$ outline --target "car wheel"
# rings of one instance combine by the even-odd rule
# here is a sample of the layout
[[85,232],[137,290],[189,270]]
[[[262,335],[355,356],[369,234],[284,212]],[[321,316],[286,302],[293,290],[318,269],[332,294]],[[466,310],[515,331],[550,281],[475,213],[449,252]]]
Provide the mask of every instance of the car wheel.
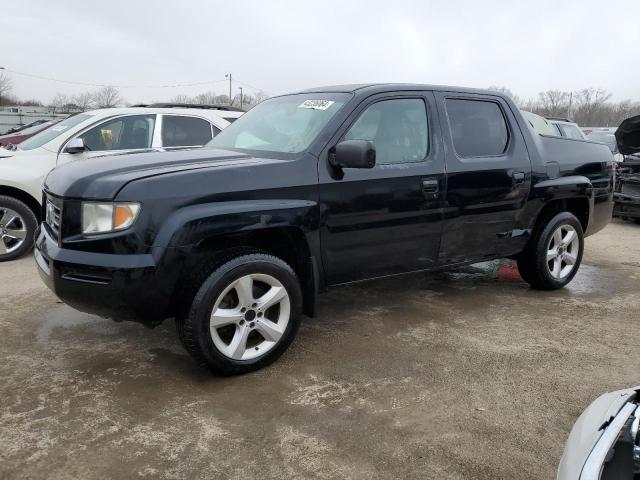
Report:
[[568,284],[573,278],[577,272],[581,263],[584,246],[584,237],[582,227],[578,219],[572,214],[568,212],[562,212],[554,216],[541,228],[533,235],[526,249],[518,258],[518,267],[522,278],[535,288],[545,290],[551,290],[561,288]]
[[298,329],[302,308],[302,293],[296,274],[290,266],[279,258],[266,254],[241,254],[225,261],[214,270],[199,288],[186,315],[176,321],[179,336],[185,348],[199,363],[218,375],[232,375],[244,373],[264,367],[274,361],[287,349]]
[[33,248],[35,231],[37,226],[37,220],[31,209],[24,203],[12,197],[0,196],[0,262],[12,260],[21,257]]

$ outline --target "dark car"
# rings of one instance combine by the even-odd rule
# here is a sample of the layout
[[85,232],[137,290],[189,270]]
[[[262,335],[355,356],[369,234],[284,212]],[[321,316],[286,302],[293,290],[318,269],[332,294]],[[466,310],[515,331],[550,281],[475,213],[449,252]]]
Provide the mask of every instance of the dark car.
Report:
[[640,154],[636,153],[640,150],[640,115],[624,120],[616,132],[617,147],[624,156],[624,160],[618,164],[616,185],[614,197],[615,203],[614,211],[613,215],[628,220],[633,220],[637,223],[640,223]]
[[11,128],[5,132],[5,136],[7,134],[12,134],[23,131],[24,130],[28,128],[34,127],[42,124],[48,122],[48,120],[44,120],[40,119],[42,120],[38,120],[28,123],[29,124],[18,125],[14,127]]
[[21,130],[16,133],[8,134],[0,136],[0,146],[5,146],[16,145],[42,131],[47,129],[56,123],[56,121],[50,121],[46,122],[43,122],[25,129]]
[[42,279],[63,301],[77,309],[118,320],[136,320],[153,327],[166,318],[175,317],[181,342],[197,361],[219,374],[243,373],[264,366],[282,354],[294,338],[302,314],[314,315],[317,292],[349,282],[506,257],[516,258],[521,276],[535,288],[549,290],[567,286],[578,270],[583,255],[584,237],[603,229],[612,218],[612,154],[606,145],[575,139],[540,135],[530,128],[509,96],[483,90],[417,85],[380,84],[318,88],[263,101],[224,130],[202,150],[131,154],[68,164],[54,169],[45,180],[43,222],[37,237],[35,259]]

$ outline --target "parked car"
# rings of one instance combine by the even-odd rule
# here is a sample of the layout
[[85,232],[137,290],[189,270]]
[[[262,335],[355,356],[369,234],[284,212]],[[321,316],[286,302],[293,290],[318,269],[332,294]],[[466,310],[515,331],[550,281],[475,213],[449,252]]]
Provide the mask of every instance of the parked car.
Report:
[[638,433],[640,418],[640,387],[610,392],[599,397],[580,415],[573,427],[566,443],[557,474],[557,480],[634,480],[640,476],[640,437]]
[[175,316],[181,342],[197,361],[219,374],[238,374],[266,366],[284,352],[296,334],[302,313],[314,315],[317,292],[347,282],[505,257],[516,257],[521,276],[535,288],[551,291],[569,284],[583,259],[584,238],[607,226],[612,212],[612,154],[603,144],[535,134],[508,96],[483,90],[415,85],[378,84],[319,88],[272,98],[254,107],[200,150],[131,154],[60,165],[45,179],[46,216],[37,236],[35,258],[42,279],[65,303],[79,310],[119,320],[135,320],[151,326]]
[[533,130],[537,133],[541,135],[557,136],[561,136],[558,129],[548,120],[541,116],[531,112],[525,111],[521,111],[521,113],[524,118]]
[[633,220],[637,223],[640,223],[640,155],[635,153],[640,147],[640,116],[634,116],[622,122],[615,135],[618,149],[621,155],[624,155],[624,160],[618,163],[617,176],[614,197],[615,203],[613,215],[628,220]]
[[610,149],[613,154],[617,154],[618,152],[615,135],[616,128],[604,127],[600,127],[596,128],[592,128],[586,135],[586,138],[589,140],[598,142],[606,144]]
[[557,118],[553,117],[548,117],[547,119],[551,125],[555,127],[558,135],[565,137],[583,140],[586,138],[583,132],[577,124],[568,119]]
[[48,120],[40,119],[23,125],[18,125],[7,130],[4,135],[17,133],[22,131],[28,128],[34,127],[42,124],[48,122]]
[[86,112],[69,117],[19,144],[15,150],[0,149],[0,213],[13,220],[0,228],[0,262],[15,259],[31,250],[37,223],[41,220],[42,182],[48,172],[56,166],[74,160],[85,160],[98,156],[153,150],[169,150],[190,147],[200,147],[208,142],[224,128],[230,124],[219,115],[228,112],[216,109],[182,108],[173,108],[166,105],[162,107],[136,107],[103,109]]
[[26,128],[15,133],[0,136],[0,146],[3,146],[7,148],[12,148],[25,140],[46,129],[58,122],[56,121],[48,121]]

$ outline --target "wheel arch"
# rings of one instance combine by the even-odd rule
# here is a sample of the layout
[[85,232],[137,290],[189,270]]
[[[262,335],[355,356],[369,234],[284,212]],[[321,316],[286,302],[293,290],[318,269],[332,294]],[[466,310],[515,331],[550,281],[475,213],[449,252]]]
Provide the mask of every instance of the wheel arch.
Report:
[[42,216],[41,211],[42,211],[40,203],[32,195],[25,191],[15,187],[4,185],[0,185],[0,196],[5,196],[12,197],[26,204],[29,208],[34,214],[39,223]]
[[547,180],[540,182],[534,186],[533,197],[539,201],[539,209],[535,216],[534,229],[539,227],[552,216],[562,211],[568,211],[578,218],[585,234],[592,220],[594,197],[594,188],[589,178],[579,175],[574,175]]
[[211,265],[211,271],[204,270],[203,276],[210,274],[220,258],[240,251],[255,252],[264,252],[275,256],[281,259],[292,267],[299,279],[303,294],[303,312],[309,316],[315,316],[316,301],[319,279],[319,275],[316,260],[312,254],[306,233],[300,228],[293,226],[284,226],[253,229],[208,236],[201,239],[191,251],[182,270],[182,276],[186,276],[192,269],[202,268],[203,262]]
[[544,204],[540,210],[536,219],[536,224],[534,228],[542,227],[547,220],[559,213],[565,211],[573,214],[580,222],[583,232],[586,232],[589,226],[591,209],[591,203],[588,197],[569,197],[550,200]]

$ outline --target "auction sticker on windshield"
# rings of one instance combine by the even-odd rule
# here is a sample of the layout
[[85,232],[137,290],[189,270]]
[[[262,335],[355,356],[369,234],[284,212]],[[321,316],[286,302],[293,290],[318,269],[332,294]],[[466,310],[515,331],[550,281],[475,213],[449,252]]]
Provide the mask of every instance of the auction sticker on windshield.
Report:
[[297,108],[305,108],[319,110],[327,110],[335,101],[323,100],[306,100]]

